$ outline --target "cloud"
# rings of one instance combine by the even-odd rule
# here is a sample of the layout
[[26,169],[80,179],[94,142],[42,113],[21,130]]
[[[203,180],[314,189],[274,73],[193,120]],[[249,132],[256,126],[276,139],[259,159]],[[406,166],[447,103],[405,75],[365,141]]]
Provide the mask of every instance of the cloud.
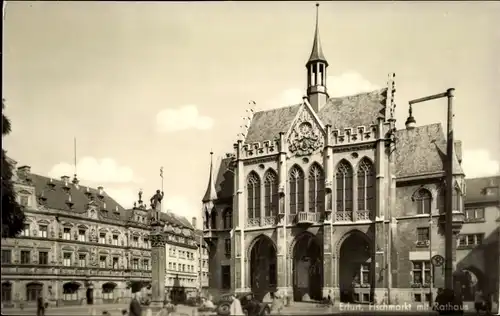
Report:
[[[360,74],[354,71],[350,71],[336,76],[329,76],[327,79],[327,90],[330,97],[337,97],[353,95],[365,92],[368,92],[380,89],[380,87],[368,81]],[[306,93],[306,89],[293,88],[284,90],[279,97],[275,99],[265,103],[266,107],[271,108],[279,107],[296,104],[302,102],[302,98]]]
[[[77,172],[79,180],[95,182],[99,184],[110,183],[124,183],[136,181],[133,171],[130,167],[125,166],[121,166],[114,160],[110,158],[97,159],[93,157],[84,157],[77,162]],[[64,162],[61,163],[54,165],[48,174],[50,177],[58,179],[62,176],[71,176],[74,172],[74,165]]]
[[207,130],[212,128],[214,124],[214,120],[210,117],[200,115],[196,106],[192,105],[188,105],[175,109],[167,108],[160,111],[156,117],[156,122],[157,130],[162,133],[180,131],[190,129]]
[[[138,200],[138,190],[134,190],[128,187],[104,187],[105,193],[119,203],[123,207],[127,209],[132,208],[134,203]],[[146,200],[145,195],[141,199]]]
[[467,178],[481,177],[488,176],[496,175],[500,173],[500,162],[492,158],[487,150],[481,149],[471,150],[464,151],[463,157],[462,166]]

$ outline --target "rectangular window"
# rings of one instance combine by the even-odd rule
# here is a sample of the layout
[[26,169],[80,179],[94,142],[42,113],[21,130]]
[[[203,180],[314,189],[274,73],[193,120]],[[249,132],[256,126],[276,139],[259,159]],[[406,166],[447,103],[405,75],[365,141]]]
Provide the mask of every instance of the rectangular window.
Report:
[[135,270],[139,269],[139,259],[133,259],[132,262],[132,269],[136,269]]
[[71,240],[71,229],[69,228],[63,228],[63,239],[67,240]]
[[28,224],[24,224],[23,227],[23,229],[21,233],[21,236],[27,237],[30,236],[30,225]]
[[48,236],[48,226],[46,225],[39,225],[39,227],[40,237],[45,238],[49,237]]
[[150,242],[148,238],[144,238],[144,248],[149,249],[150,247]]
[[80,229],[78,233],[78,241],[82,242],[86,242],[86,231],[81,229]]
[[113,235],[112,238],[112,245],[117,246],[119,245],[119,241],[118,237],[119,239],[118,235]]
[[21,195],[20,198],[20,205],[24,207],[28,207],[29,205],[29,197],[25,195]]
[[46,251],[40,251],[39,254],[38,263],[41,265],[47,265],[48,263],[48,252]]
[[424,243],[429,241],[430,237],[430,232],[429,228],[425,227],[421,228],[417,228],[417,242]]
[[11,264],[12,262],[12,251],[9,249],[2,249],[1,252],[1,263],[4,264]]
[[149,261],[148,259],[144,259],[143,262],[143,270],[150,270]]
[[119,258],[117,257],[113,257],[112,260],[112,265],[113,269],[118,269],[119,267]]
[[231,269],[229,265],[223,265],[225,266],[221,266],[222,286],[223,289],[230,289],[231,287]]
[[177,264],[175,263],[173,263],[173,270],[177,270]]
[[484,234],[463,234],[458,236],[458,247],[473,247],[478,246],[482,244],[484,238]]
[[370,284],[370,263],[363,263],[360,268],[360,284]]
[[20,252],[21,258],[20,257],[21,264],[30,264],[31,262],[31,252],[27,250],[23,250]]
[[106,244],[106,234],[104,233],[100,233],[99,236],[99,243],[102,244]]
[[132,247],[138,247],[139,245],[138,246],[139,242],[139,238],[136,236],[134,236],[132,240]]
[[79,254],[79,267],[86,267],[86,254]]
[[71,253],[64,253],[63,256],[63,265],[67,267],[70,267],[71,265]]
[[106,256],[100,256],[99,263],[99,267],[102,268],[106,268],[106,258],[107,260]]
[[230,256],[231,254],[231,239],[228,238],[224,240],[224,244],[225,254],[226,256]]
[[479,221],[483,221],[485,220],[484,209],[482,208],[477,208],[475,209],[467,209],[465,212],[465,217],[466,221],[470,222]]
[[430,261],[413,261],[412,263],[413,267],[412,268],[413,284],[419,285],[426,284],[430,284],[431,278],[431,266]]

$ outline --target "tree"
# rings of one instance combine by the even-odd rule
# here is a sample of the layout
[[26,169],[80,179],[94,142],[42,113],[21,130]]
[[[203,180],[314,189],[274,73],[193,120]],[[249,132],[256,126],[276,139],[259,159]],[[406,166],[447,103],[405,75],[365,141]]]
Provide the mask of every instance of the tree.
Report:
[[[1,230],[2,238],[9,238],[17,236],[23,229],[25,217],[23,207],[17,203],[16,194],[12,180],[13,172],[11,163],[9,163],[6,153],[2,147],[1,160],[1,179],[2,185],[1,200],[2,206],[1,210],[2,220],[2,225]],[[2,111],[2,138],[10,133],[11,129],[11,124],[9,120]],[[4,101],[6,100],[2,100],[2,110],[5,110]]]

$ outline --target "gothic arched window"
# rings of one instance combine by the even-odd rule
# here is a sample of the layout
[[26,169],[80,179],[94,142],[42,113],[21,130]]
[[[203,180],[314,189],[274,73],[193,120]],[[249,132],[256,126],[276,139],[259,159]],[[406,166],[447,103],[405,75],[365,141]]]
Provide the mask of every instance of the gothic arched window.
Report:
[[260,180],[258,176],[255,172],[251,172],[247,179],[247,213],[249,219],[260,218],[260,203],[261,199],[260,186]]
[[309,212],[322,212],[324,209],[324,175],[323,171],[319,165],[313,164],[310,169],[309,174],[308,183],[309,181]]
[[358,210],[363,211],[365,210],[370,211],[375,211],[376,206],[375,205],[375,172],[373,164],[368,159],[364,158],[360,163],[358,169],[357,175],[358,181]]
[[430,214],[431,212],[432,194],[426,189],[421,188],[417,191],[414,196],[414,201],[416,204],[417,214]]
[[[353,204],[352,198],[353,190],[353,170],[350,164],[346,160],[342,160],[337,166],[336,175],[336,206],[337,212],[346,213],[352,212],[352,208]],[[346,216],[352,216],[352,213],[349,215]]]
[[462,205],[462,200],[461,193],[459,189],[460,188],[454,188],[453,192],[452,201],[452,210],[455,211],[460,211],[462,210],[461,203]]
[[225,210],[223,214],[223,225],[224,229],[232,229],[232,210],[233,209],[229,208]]
[[265,198],[264,202],[265,214],[266,217],[273,216],[277,216],[278,212],[278,178],[276,173],[272,170],[268,170],[265,175],[265,183],[264,181],[265,189]]
[[217,229],[217,215],[216,208],[214,207],[211,212],[210,218],[211,222],[211,229]]
[[290,207],[290,214],[296,214],[304,211],[304,174],[302,170],[299,166],[295,166],[290,170],[289,177]]

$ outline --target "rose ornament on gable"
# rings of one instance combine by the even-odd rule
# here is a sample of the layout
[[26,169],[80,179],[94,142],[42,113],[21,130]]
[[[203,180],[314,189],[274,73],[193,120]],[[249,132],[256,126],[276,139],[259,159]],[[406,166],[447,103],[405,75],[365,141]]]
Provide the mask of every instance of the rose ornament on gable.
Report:
[[305,156],[311,154],[323,146],[323,142],[321,132],[313,127],[313,125],[309,122],[301,122],[292,132],[289,141],[289,150],[297,156]]

